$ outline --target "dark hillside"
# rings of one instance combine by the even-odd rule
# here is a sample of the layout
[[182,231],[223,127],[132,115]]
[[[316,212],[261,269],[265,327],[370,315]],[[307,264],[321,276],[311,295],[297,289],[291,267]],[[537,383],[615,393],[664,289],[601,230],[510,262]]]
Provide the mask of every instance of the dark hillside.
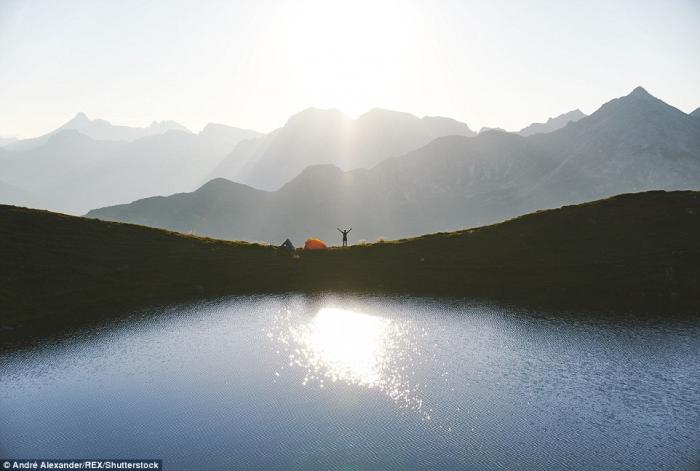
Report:
[[615,308],[697,312],[700,305],[700,192],[656,192],[623,195],[590,203],[534,213],[498,224],[474,229],[328,251],[289,253],[273,247],[201,238],[134,225],[113,223],[9,206],[0,206],[0,235],[3,244],[0,259],[0,327],[6,335],[17,336],[40,329],[52,329],[119,313],[132,308],[228,294],[326,290],[388,292],[484,298],[576,308]]

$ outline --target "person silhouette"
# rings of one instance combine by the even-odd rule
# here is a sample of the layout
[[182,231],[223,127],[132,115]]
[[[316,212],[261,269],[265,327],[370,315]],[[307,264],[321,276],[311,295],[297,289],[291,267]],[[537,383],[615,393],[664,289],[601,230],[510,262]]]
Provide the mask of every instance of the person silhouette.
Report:
[[353,229],[351,228],[346,230],[342,230],[339,228],[336,229],[340,232],[341,232],[342,236],[342,245],[343,247],[347,247],[347,234]]

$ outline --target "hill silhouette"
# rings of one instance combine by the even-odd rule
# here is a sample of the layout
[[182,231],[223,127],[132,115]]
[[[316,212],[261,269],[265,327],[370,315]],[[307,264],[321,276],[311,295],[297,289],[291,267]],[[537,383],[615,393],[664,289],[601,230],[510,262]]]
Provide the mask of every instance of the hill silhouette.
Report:
[[322,251],[290,253],[277,247],[202,238],[134,225],[106,222],[8,206],[0,206],[0,231],[6,254],[0,258],[2,331],[18,337],[44,329],[88,322],[141,306],[238,293],[258,293],[329,290],[463,296],[551,306],[611,308],[658,309],[675,312],[696,310],[700,296],[700,192],[651,192],[623,195],[590,203],[534,213],[494,225],[389,242]]

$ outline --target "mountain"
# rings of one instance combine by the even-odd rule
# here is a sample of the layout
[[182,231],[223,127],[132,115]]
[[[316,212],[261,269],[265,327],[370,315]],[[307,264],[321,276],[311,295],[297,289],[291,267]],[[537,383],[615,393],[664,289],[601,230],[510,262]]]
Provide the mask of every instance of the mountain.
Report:
[[95,140],[75,130],[63,130],[49,136],[43,145],[23,152],[5,152],[0,154],[0,166],[3,170],[2,179],[8,183],[24,189],[35,195],[34,204],[39,207],[67,213],[81,214],[92,208],[142,198],[156,194],[170,194],[194,189],[219,162],[242,140],[258,136],[257,132],[216,124],[209,124],[198,134],[176,130],[137,139],[131,142]]
[[296,245],[312,235],[334,241],[338,236],[336,227],[353,226],[353,238],[372,240],[381,237],[395,238],[493,223],[540,209],[594,200],[621,193],[651,190],[700,189],[700,122],[638,88],[628,95],[605,104],[593,114],[553,132],[526,137],[504,132],[484,132],[475,137],[453,136],[443,137],[405,155],[388,159],[370,169],[344,171],[333,165],[310,166],[276,192],[266,192],[220,179],[191,193],[162,198],[150,198],[129,204],[93,210],[87,216],[103,219],[129,222],[223,238],[280,242],[289,237]]
[[36,148],[45,144],[51,136],[65,130],[74,130],[95,140],[128,141],[133,141],[140,138],[148,136],[161,134],[173,130],[185,132],[190,132],[185,127],[173,121],[164,121],[158,122],[154,121],[150,126],[142,128],[114,125],[105,120],[99,119],[90,120],[84,113],[80,112],[72,119],[55,130],[36,138],[21,140],[5,145],[9,150],[20,151],[24,151]]
[[102,316],[126,313],[140,306],[237,293],[304,292],[326,291],[385,292],[483,298],[551,306],[611,308],[660,309],[666,313],[687,311],[697,316],[700,288],[700,192],[646,192],[531,214],[499,224],[456,232],[427,235],[413,239],[312,252],[299,250],[291,253],[277,247],[206,239],[133,225],[113,223],[0,205],[0,235],[5,251],[0,260],[0,305],[3,313],[0,335],[9,331],[14,340],[44,328],[50,332],[76,324],[94,322]]
[[[14,152],[6,151],[0,155],[0,167],[3,173],[3,179],[8,183],[25,189],[39,195],[47,192],[54,185],[70,180],[74,174],[89,166],[103,162],[120,149],[126,146],[126,143],[113,141],[96,141],[74,130],[64,130],[47,137],[45,144],[24,152]],[[49,199],[61,195],[47,195]],[[71,184],[76,183],[71,180]]]
[[545,123],[534,123],[526,127],[519,131],[519,134],[523,136],[529,136],[535,134],[546,133],[554,131],[564,127],[570,122],[575,122],[587,116],[578,109],[566,113],[553,118],[549,118]]
[[612,100],[591,115],[552,133],[533,135],[528,139],[548,149],[557,156],[558,165],[543,178],[537,191],[548,194],[563,203],[572,203],[600,198],[622,192],[635,192],[653,189],[696,189],[700,187],[700,121],[654,97],[641,87],[637,87],[633,92],[624,97]]
[[447,117],[427,116],[421,119],[424,125],[429,129],[433,136],[437,137],[454,135],[467,136],[473,136],[477,134],[469,128],[467,124]]
[[345,170],[375,165],[385,158],[400,155],[424,145],[438,137],[452,134],[467,136],[475,135],[467,125],[447,118],[435,117],[417,118],[411,114],[379,109],[374,109],[353,120],[337,110],[322,110],[311,108],[292,116],[283,127],[257,139],[241,143],[211,174],[210,178],[221,177],[263,189],[272,190],[279,188],[309,165],[322,164],[333,164]]
[[499,127],[481,127],[478,133],[481,134],[487,132],[493,131],[502,132],[508,132],[504,129]]
[[389,159],[370,170],[361,169],[345,172],[331,164],[311,166],[276,192],[266,192],[223,179],[216,179],[192,193],[145,199],[128,204],[89,211],[88,217],[129,222],[228,239],[255,240],[274,242],[280,237],[288,238],[298,245],[311,235],[335,240],[337,226],[352,225],[358,237],[373,240],[379,236],[395,238],[434,230],[445,230],[480,224],[520,214],[517,194],[510,187],[530,184],[538,178],[547,161],[540,149],[528,143],[525,138],[510,133],[487,133],[473,138],[451,136],[438,139],[424,147],[399,158]]
[[96,140],[133,141],[148,136],[163,134],[169,131],[174,131],[191,132],[186,128],[177,122],[171,121],[154,121],[147,127],[142,127],[144,128],[114,125],[105,120],[99,119],[90,120],[85,114],[81,112],[76,115],[73,119],[59,128],[58,131],[63,130],[75,130]]

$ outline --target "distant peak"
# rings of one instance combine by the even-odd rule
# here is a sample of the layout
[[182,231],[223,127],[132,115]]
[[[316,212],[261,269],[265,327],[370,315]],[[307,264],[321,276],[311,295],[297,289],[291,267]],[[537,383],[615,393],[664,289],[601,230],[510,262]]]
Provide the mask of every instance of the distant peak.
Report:
[[567,122],[572,121],[576,121],[586,116],[585,114],[578,109],[573,110],[555,117],[548,118],[547,123],[552,123],[560,121],[564,121]]
[[197,189],[196,191],[210,190],[215,189],[225,188],[232,187],[236,185],[235,183],[227,179],[219,177],[220,178],[215,178],[207,182]]
[[207,123],[200,133],[200,134],[205,133],[203,134],[224,131],[233,130],[237,129],[228,125],[217,123]]
[[628,95],[631,97],[651,97],[651,96],[643,87],[639,86],[638,86]]
[[324,120],[333,119],[337,120],[350,121],[350,118],[336,108],[326,109],[321,109],[313,107],[310,107],[289,117],[286,126],[287,126],[299,123],[314,123],[319,120]]
[[66,129],[81,129],[89,126],[92,122],[84,112],[78,112],[74,117],[59,128],[57,130]]
[[342,113],[338,109],[334,108],[323,108],[309,107],[291,116],[293,118],[303,116],[329,115],[341,115]]
[[214,129],[230,127],[230,126],[223,124],[220,123],[208,122],[203,129],[204,130],[210,129]]
[[81,123],[86,123],[90,122],[90,120],[87,115],[83,112],[78,112],[72,120],[70,120],[70,123],[76,124]]
[[487,132],[495,132],[504,133],[508,132],[504,129],[499,127],[486,127],[484,126],[479,130],[479,134]]
[[169,120],[164,120],[162,121],[154,121],[149,125],[148,129],[152,131],[162,132],[177,131],[191,132],[186,127],[175,121]]
[[415,116],[409,113],[405,112],[398,111],[385,109],[383,108],[376,107],[369,110],[360,116],[359,119],[375,116],[402,116],[406,117],[406,116],[415,118]]
[[316,164],[305,167],[299,175],[300,176],[308,176],[327,175],[342,174],[343,172],[338,166],[328,163],[330,164]]
[[595,112],[591,116],[595,116],[597,120],[602,117],[620,119],[627,121],[634,119],[641,119],[642,115],[646,119],[652,116],[665,116],[669,117],[673,115],[677,117],[683,115],[687,116],[685,113],[657,98],[650,94],[643,87],[636,87],[630,94],[614,99],[604,104]]

